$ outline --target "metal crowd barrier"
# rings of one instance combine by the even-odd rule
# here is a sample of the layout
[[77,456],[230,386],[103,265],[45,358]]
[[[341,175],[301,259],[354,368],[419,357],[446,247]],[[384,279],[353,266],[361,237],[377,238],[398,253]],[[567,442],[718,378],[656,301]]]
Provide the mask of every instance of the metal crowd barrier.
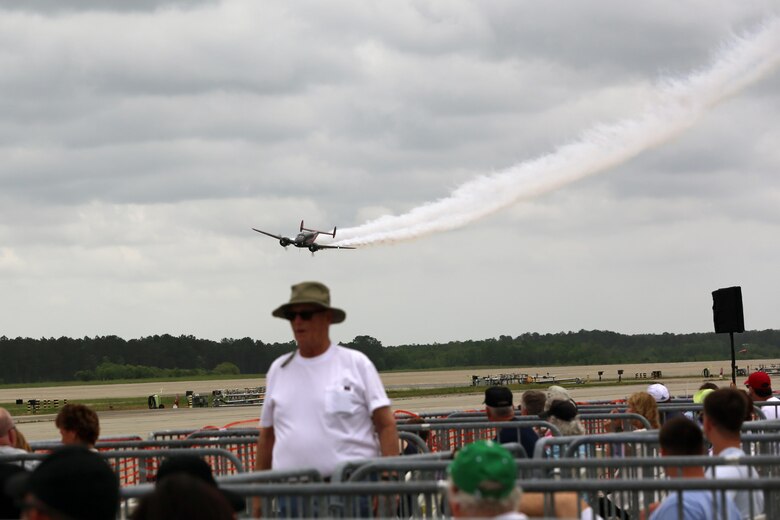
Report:
[[157,441],[164,440],[177,440],[190,438],[207,437],[228,437],[253,436],[257,437],[259,434],[259,428],[255,427],[245,428],[206,427],[198,429],[180,429],[155,431],[150,434],[147,440],[153,440]]
[[[701,456],[697,457],[629,458],[564,458],[553,460],[515,459],[520,471],[522,485],[526,492],[540,492],[546,495],[566,491],[579,492],[595,509],[606,496],[618,501],[626,512],[633,515],[652,501],[660,499],[663,493],[694,489],[703,489],[721,493],[727,490],[741,490],[764,493],[765,518],[776,518],[780,511],[780,478],[771,475],[780,469],[780,456],[761,456],[730,458]],[[268,471],[220,477],[220,485],[246,496],[261,497],[265,517],[299,517],[316,511],[334,517],[370,514],[381,517],[393,517],[397,515],[439,517],[448,515],[447,507],[440,492],[443,486],[430,479],[441,477],[450,461],[450,452],[415,456],[382,458],[364,461],[353,470],[347,481],[336,479],[330,484],[316,484],[320,475],[314,470],[291,472]],[[760,474],[760,478],[736,480],[657,479],[655,469],[691,465],[708,466],[728,464],[750,466]],[[403,481],[386,482],[358,481],[378,472],[390,472]],[[151,491],[151,486],[141,485],[122,489],[123,498],[138,497]],[[33,460],[43,458],[46,454],[38,453],[0,459]],[[106,452],[104,457],[127,456],[126,451]],[[194,452],[189,450],[170,450],[163,455]],[[620,434],[613,437],[635,437],[642,434]],[[506,445],[511,449],[519,449],[520,445]],[[759,518],[756,510],[749,518]]]
[[[685,413],[688,417],[693,418],[699,414],[703,408],[703,404],[695,404],[691,401],[684,401],[677,400],[670,402],[658,405],[659,416],[662,423],[669,418]],[[606,413],[615,410],[622,412],[626,411],[627,407],[626,402],[607,405],[578,405],[578,410],[580,414],[601,413]],[[754,413],[759,421],[767,418],[761,409],[765,406],[775,406],[775,404],[754,403]],[[778,401],[777,405],[780,405]]]
[[[323,479],[317,470],[308,467],[308,469],[292,470],[285,471],[275,470],[241,473],[216,477],[217,484],[221,487],[228,487],[232,485],[266,485],[270,483],[289,485],[296,484],[323,483]],[[143,483],[138,485],[123,487],[120,490],[122,501],[119,518],[123,519],[131,518],[138,499],[154,491],[154,483]],[[251,517],[251,502],[247,502],[247,509],[237,517],[241,518]]]
[[[402,468],[409,466],[415,466],[422,462],[430,462],[439,463],[445,460],[445,464],[452,459],[452,452],[433,452],[423,454],[393,457],[381,457],[343,462],[336,467],[331,477],[332,482],[345,482],[358,479],[377,480],[378,474],[369,473],[367,476],[365,472],[370,470],[360,469],[366,467],[373,468],[373,464],[385,462],[389,464],[395,464]],[[357,478],[353,477],[357,470],[361,470]]]
[[[294,485],[273,483],[255,484],[220,482],[220,486],[248,498],[255,497],[260,500],[262,518],[302,518],[316,516],[323,518],[352,518],[356,517],[449,519],[451,515],[446,495],[447,483],[439,481],[311,483]],[[624,497],[624,511],[636,519],[654,502],[661,501],[665,495],[695,490],[711,491],[714,507],[722,508],[727,492],[742,491],[750,493],[763,493],[766,499],[764,512],[749,510],[746,519],[778,518],[777,497],[780,493],[780,479],[693,479],[681,478],[661,480],[654,479],[605,481],[596,479],[530,480],[520,482],[525,495],[537,494],[543,497],[544,517],[553,517],[555,497],[567,492],[580,497],[597,512],[607,486],[611,494]],[[150,485],[122,489],[122,500],[142,497],[151,491]],[[577,500],[577,518],[583,514],[582,507]],[[680,510],[679,519],[684,518]]]
[[417,449],[418,453],[426,453],[431,452],[425,440],[417,434],[407,431],[398,431],[399,441],[404,441],[408,444],[412,445]]
[[18,465],[28,470],[33,470],[38,463],[46,457],[48,453],[39,452],[37,453],[7,454],[0,454],[0,464],[11,464]]
[[253,471],[221,476],[215,478],[221,483],[243,484],[252,483],[258,484],[263,483],[283,483],[292,484],[325,482],[320,473],[315,468],[302,468],[293,470],[273,470]]
[[562,456],[566,458],[576,457],[583,458],[612,457],[655,457],[660,456],[657,429],[645,432],[615,433],[595,435],[576,436],[567,444]]
[[259,428],[239,428],[229,429],[221,428],[216,430],[210,429],[203,429],[194,431],[185,437],[190,439],[197,438],[214,438],[237,437],[253,437],[257,439],[259,435]]
[[780,455],[780,432],[772,433],[741,433],[741,440],[744,452],[748,454],[759,455]]
[[[576,457],[580,459],[587,458],[626,457],[659,457],[658,430],[642,432],[618,433],[578,436],[546,437],[540,438],[536,444],[533,458],[538,460],[549,458]],[[761,455],[780,456],[780,431],[753,433],[749,432],[741,434],[742,450],[749,455]],[[780,476],[780,469],[774,475]]]
[[[433,464],[437,470],[445,467],[452,460],[454,452],[445,451],[443,452],[433,452],[414,455],[404,455],[392,457],[381,457],[349,461],[339,464],[334,471],[332,477],[332,482],[340,482],[378,479],[379,473],[375,472],[375,468],[387,468],[392,464],[392,469],[400,475],[404,472],[428,468],[419,466],[419,464]],[[503,445],[518,459],[529,460],[522,445],[515,443],[508,443]]]
[[[717,466],[743,466],[754,469],[757,478],[779,478],[780,456],[768,456],[715,457],[705,455],[697,456],[644,458],[640,457],[588,459],[570,458],[536,460],[532,459],[515,459],[520,480],[570,479],[629,480],[665,477],[665,468],[699,466],[706,469]],[[343,476],[338,479],[334,473],[334,482],[370,480],[377,474],[391,475],[396,480],[428,480],[442,476],[453,456],[448,454],[437,457],[414,456],[410,457],[385,457],[353,462],[342,466],[337,473]],[[505,445],[510,449],[519,445]]]
[[[117,470],[121,481],[130,484],[138,482],[142,474],[156,474],[157,466],[156,458],[149,458],[142,466],[135,452],[154,452],[159,450],[182,449],[220,449],[225,450],[235,457],[240,463],[241,468],[254,468],[257,443],[257,436],[252,437],[220,437],[134,441],[109,441],[97,440],[96,449],[100,452],[108,451],[123,452],[128,454],[125,462],[117,462]],[[237,466],[221,464],[219,460],[207,459],[215,475],[231,474],[240,471]],[[32,446],[36,452],[47,453],[61,446],[61,442],[37,442]]]
[[[119,450],[103,450],[97,451],[107,462],[117,475],[121,486],[128,486],[141,484],[154,480],[162,460],[171,456],[187,454],[201,457],[209,463],[215,475],[226,474],[233,472],[243,473],[246,469],[239,459],[232,453],[224,449],[210,448],[187,448],[189,449]],[[33,453],[0,456],[0,463],[20,463],[28,469],[33,469],[36,464],[50,454],[48,452],[41,451]]]
[[775,433],[780,432],[780,420],[757,420],[753,421],[748,421],[742,424],[742,433]]
[[114,450],[100,451],[99,453],[109,464],[119,477],[121,486],[136,485],[155,480],[160,465],[165,458],[180,455],[195,455],[204,459],[211,466],[213,474],[225,474],[231,471],[242,473],[246,470],[240,460],[232,453],[224,449],[206,448],[190,448],[184,449],[127,450]]
[[[310,483],[322,483],[323,479],[319,472],[315,469],[311,468],[306,468],[295,470],[271,470],[242,473],[218,477],[218,485],[223,486],[226,484],[237,485],[267,485],[272,483],[290,485],[298,485]],[[247,513],[251,514],[251,503],[246,504],[250,509]]]
[[[171,430],[154,431],[150,434],[148,440],[175,440],[187,438],[195,432],[205,430],[203,429],[175,429]],[[213,430],[218,430],[215,426]],[[205,428],[210,431],[210,428]]]
[[583,458],[600,458],[614,456],[635,456],[639,455],[652,456],[657,456],[658,438],[657,429],[645,432],[635,432],[613,433],[577,436],[543,437],[538,440],[535,447],[533,458],[539,460],[547,458],[578,457]]
[[479,421],[448,423],[397,424],[398,432],[405,431],[415,433],[428,430],[427,446],[431,452],[457,450],[466,444],[482,439],[492,439],[496,437],[498,428],[542,427],[547,429],[555,435],[560,435],[560,430],[550,422],[536,419],[530,419],[521,421],[505,421],[501,422]]
[[[386,518],[449,518],[449,510],[444,500],[443,487],[440,482],[390,483],[350,483],[346,484],[312,483],[293,485],[282,483],[244,484],[224,483],[220,482],[220,486],[248,498],[253,497],[260,499],[262,518],[365,518],[369,517]],[[132,500],[141,498],[152,491],[152,486],[137,486],[122,489],[123,514],[128,514]],[[416,496],[423,494],[430,505],[426,515],[418,501],[399,500],[402,495]],[[434,504],[447,508],[433,516]]]
[[640,428],[651,429],[652,427],[649,421],[643,416],[637,413],[619,412],[615,413],[607,412],[588,412],[579,414],[579,419],[586,431],[590,435],[595,434],[612,433],[609,428],[610,421],[619,420],[624,431],[631,431],[637,429],[634,423],[637,422],[641,424]]
[[397,421],[407,420],[413,418],[430,419],[445,418],[452,414],[463,413],[459,411],[431,412],[412,412],[405,410],[395,410],[393,413]]
[[[60,439],[51,439],[53,440],[33,441],[29,442],[32,452],[40,452],[47,453],[54,449],[62,445]],[[102,437],[97,440],[97,444],[108,442],[132,442],[145,440],[143,438],[137,435],[117,435],[113,436],[108,436]]]
[[[578,417],[587,434],[609,433],[609,421],[614,420],[621,420],[621,426],[624,431],[631,431],[638,428],[633,422],[640,422],[641,428],[650,429],[651,425],[645,417],[639,414],[624,412],[612,413],[607,409],[601,411],[581,412]],[[460,414],[456,413],[444,418],[430,418],[426,420],[425,424],[435,425],[446,424],[478,423],[487,421],[484,413],[476,412],[468,412]],[[515,413],[514,422],[536,421],[540,420],[538,416],[520,415]],[[398,427],[409,425],[402,419],[398,421]]]

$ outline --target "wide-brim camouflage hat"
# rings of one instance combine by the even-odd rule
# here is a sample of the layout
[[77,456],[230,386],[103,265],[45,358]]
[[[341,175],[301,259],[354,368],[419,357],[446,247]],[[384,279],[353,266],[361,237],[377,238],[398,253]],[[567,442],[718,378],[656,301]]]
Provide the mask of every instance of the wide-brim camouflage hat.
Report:
[[308,281],[293,285],[289,302],[280,306],[272,312],[272,316],[285,319],[285,313],[290,306],[302,304],[312,304],[330,310],[332,324],[344,322],[347,313],[341,309],[330,306],[330,293],[328,287],[321,283]]

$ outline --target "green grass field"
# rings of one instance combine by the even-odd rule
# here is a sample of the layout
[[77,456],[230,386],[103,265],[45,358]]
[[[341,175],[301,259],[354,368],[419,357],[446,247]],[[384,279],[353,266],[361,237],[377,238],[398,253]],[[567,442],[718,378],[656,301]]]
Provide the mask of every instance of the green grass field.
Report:
[[[131,410],[148,408],[147,398],[141,397],[127,397],[125,398],[111,398],[80,400],[71,400],[67,402],[84,404],[93,408],[97,411],[118,410]],[[1,407],[5,408],[14,416],[29,415],[33,415],[29,409],[27,404],[18,405],[14,403],[0,403]],[[52,406],[46,407],[41,406],[36,413],[37,415],[50,414],[56,413],[58,409]],[[173,396],[171,396],[170,403],[173,403]],[[64,404],[61,400],[60,407]]]

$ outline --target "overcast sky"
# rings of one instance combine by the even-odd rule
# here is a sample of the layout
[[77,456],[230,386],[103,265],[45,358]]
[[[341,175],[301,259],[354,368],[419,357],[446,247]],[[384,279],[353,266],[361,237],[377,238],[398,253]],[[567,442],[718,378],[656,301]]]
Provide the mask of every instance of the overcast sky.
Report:
[[659,102],[657,86],[711,67],[736,37],[753,34],[780,14],[780,0],[531,2],[525,1],[138,2],[31,0],[0,5],[0,335],[40,337],[118,335],[127,339],[166,332],[214,339],[250,337],[269,342],[291,340],[289,326],[269,313],[289,298],[289,285],[312,278],[331,286],[333,304],[346,310],[348,320],[332,329],[331,339],[344,342],[366,333],[388,346],[599,328],[625,333],[711,332],[713,289],[742,285],[747,329],[780,328],[777,309],[780,296],[780,74],[775,67],[706,111],[677,136],[589,176],[507,204],[483,217],[417,239],[312,255],[253,232],[252,227],[293,237],[302,218],[310,228],[347,230],[386,215],[400,215],[442,198],[472,180],[524,165],[542,183],[546,174],[533,161],[587,138],[592,128],[638,117]]

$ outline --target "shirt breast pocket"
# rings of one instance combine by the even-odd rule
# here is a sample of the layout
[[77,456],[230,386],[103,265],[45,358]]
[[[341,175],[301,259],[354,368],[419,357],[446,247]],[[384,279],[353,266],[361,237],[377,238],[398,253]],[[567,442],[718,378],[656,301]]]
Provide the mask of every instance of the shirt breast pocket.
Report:
[[347,385],[338,385],[326,389],[325,396],[325,412],[331,414],[353,414],[358,411],[360,404],[359,398],[356,394],[354,387]]

